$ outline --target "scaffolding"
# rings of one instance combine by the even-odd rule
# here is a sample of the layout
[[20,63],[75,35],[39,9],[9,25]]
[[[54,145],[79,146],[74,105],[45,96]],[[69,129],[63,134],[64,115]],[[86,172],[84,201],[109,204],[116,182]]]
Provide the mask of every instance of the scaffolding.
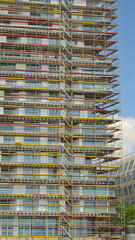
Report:
[[85,0],[81,1],[59,0],[19,0],[0,0],[0,28],[1,32],[0,49],[0,131],[0,228],[1,240],[10,239],[58,239],[62,240],[79,239],[96,239],[100,240],[111,239],[125,239],[122,235],[123,219],[122,211],[116,196],[115,172],[120,168],[115,162],[120,158],[121,144],[121,131],[119,89],[117,19],[117,0]]

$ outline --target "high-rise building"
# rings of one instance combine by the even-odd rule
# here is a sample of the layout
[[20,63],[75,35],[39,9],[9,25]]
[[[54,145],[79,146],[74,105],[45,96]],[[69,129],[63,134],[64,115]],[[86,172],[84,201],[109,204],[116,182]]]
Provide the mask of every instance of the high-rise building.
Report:
[[0,57],[1,61],[0,68],[0,175],[0,240],[17,239],[67,239],[123,239],[121,232],[122,214],[116,210],[115,179],[111,173],[119,168],[112,162],[119,158],[120,143],[119,110],[119,89],[117,31],[117,0],[84,0],[80,1],[58,0],[0,0],[0,30]]

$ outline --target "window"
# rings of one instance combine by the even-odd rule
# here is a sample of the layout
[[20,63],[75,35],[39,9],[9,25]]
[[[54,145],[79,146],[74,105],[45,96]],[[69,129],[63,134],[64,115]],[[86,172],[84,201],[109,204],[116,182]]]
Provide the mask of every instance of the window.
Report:
[[84,237],[82,236],[86,236],[83,234],[85,233],[85,229],[84,228],[76,227],[78,228],[73,228],[73,234],[76,238],[77,235],[78,237],[80,236]]
[[128,162],[126,162],[124,166],[124,170],[123,171],[125,172],[127,170]]
[[35,136],[31,137],[24,137],[24,143],[27,144],[40,144],[40,138],[38,137],[33,137]]
[[27,96],[35,97],[37,94],[34,92],[27,92]]
[[38,211],[38,201],[36,200],[23,200],[23,210],[26,211],[34,211],[32,210],[37,211]]
[[58,205],[58,200],[48,200],[48,204],[51,205]]
[[133,186],[131,185],[128,186],[129,192],[131,195],[133,192]]
[[13,86],[17,84],[17,80],[13,79],[6,79],[6,85],[9,86]]
[[73,170],[73,177],[74,175],[73,179],[75,180],[79,180],[82,179],[80,180],[84,179],[80,177],[81,173],[81,171],[79,170]]
[[53,226],[51,225],[55,226],[59,223],[58,222],[57,218],[53,217],[48,217],[47,220],[48,226]]
[[134,160],[131,160],[129,164],[128,171],[131,170],[134,162]]
[[[51,81],[53,82],[49,82],[49,87],[52,88],[56,88],[58,84],[57,82]],[[49,71],[52,71],[54,70],[50,70],[50,66],[49,69]]]
[[128,206],[129,204],[129,200],[125,200],[125,206]]
[[27,43],[40,44],[42,44],[42,39],[40,38],[27,38]]
[[41,109],[39,108],[25,108],[25,114],[28,115],[40,115],[41,113]]
[[81,111],[79,110],[74,110],[73,112],[73,116],[76,117],[80,117],[80,115]]
[[60,42],[56,39],[49,39],[49,44],[52,45],[58,45],[59,43]]
[[7,42],[15,42],[15,39],[17,38],[11,37],[7,37]]
[[40,132],[40,127],[34,126],[24,126],[24,131],[27,132]]
[[102,84],[103,85],[99,84],[95,84],[95,90],[99,90],[98,91],[102,90],[106,90],[106,86]]
[[89,178],[87,179],[91,181],[96,181],[96,177],[95,176],[91,176],[92,175],[95,175],[95,172],[93,171],[88,170],[88,175],[91,175],[87,177]]
[[49,227],[48,230],[48,236],[57,236],[58,235],[57,228],[55,227]]
[[86,201],[85,204],[85,206],[95,206],[97,204],[94,202]]
[[84,24],[83,29],[83,30],[87,30],[90,31],[94,29],[91,27],[85,26]]
[[54,206],[57,205],[58,205],[58,201],[56,200],[48,200],[47,204],[51,206],[47,206],[47,211],[53,212],[57,212],[58,210],[58,206]]
[[[35,93],[34,91],[32,92],[27,92],[27,96],[26,101],[37,101],[35,102],[40,101],[40,99],[41,93],[39,92]],[[38,81],[34,84],[39,83],[39,81]]]
[[38,65],[34,64],[26,64],[26,69],[29,70],[41,70],[41,65],[36,64]]
[[[49,65],[49,71],[59,71],[59,66],[55,65]],[[51,81],[51,83],[52,83],[52,82]]]
[[95,140],[88,139],[84,139],[84,146],[94,146],[95,144]]
[[57,186],[56,186],[51,185],[47,186],[47,194],[58,194],[59,187]]
[[[18,109],[19,110],[18,108],[11,108],[13,109],[9,108],[4,108],[4,114],[18,114],[19,113]],[[8,99],[9,101],[9,98]],[[13,98],[12,99],[13,101]]]
[[86,187],[84,188],[85,192],[84,194],[89,195],[95,195],[95,192],[96,188],[94,187]]
[[56,173],[57,175],[57,170],[55,169],[48,169],[48,175],[49,173],[48,178],[48,179],[52,179],[57,178]]
[[[107,202],[98,202],[97,205],[100,206],[107,206]],[[96,204],[96,203],[95,202],[95,204]]]
[[81,172],[80,170],[73,170],[73,176],[80,176]]
[[6,216],[8,217],[2,216],[0,218],[2,225],[13,225],[14,223],[14,217]]
[[125,178],[125,182],[128,181],[132,180],[131,179],[131,175],[128,174],[130,173],[128,173]]
[[[29,227],[19,227],[19,236],[31,236],[31,228]],[[24,225],[26,225],[25,223]]]
[[48,127],[48,133],[55,134],[53,133],[58,134],[59,130],[59,128],[55,127]]
[[35,87],[42,86],[42,82],[41,81],[29,80],[25,80],[25,86]]
[[73,221],[73,225],[76,226],[83,226],[84,224],[84,219],[82,218],[74,218]]
[[26,185],[26,194],[39,194],[40,192],[40,186],[36,185]]
[[49,146],[51,144],[57,144],[59,140],[59,138],[48,137],[48,142]]
[[0,66],[0,70],[2,68],[15,69],[16,68],[16,64],[15,63],[9,64],[11,63],[1,63]]
[[60,114],[59,110],[55,109],[49,109],[49,116],[59,116],[59,112]]
[[6,185],[8,184],[4,185],[1,184],[0,187],[0,193],[13,193],[13,185]]
[[32,220],[35,220],[33,221],[34,225],[38,225],[36,226],[41,225],[45,225],[46,221],[44,217],[36,217]]
[[2,227],[2,236],[13,236],[13,227]]
[[32,163],[37,162],[35,163],[40,163],[41,156],[39,155],[34,155],[34,153],[32,152],[25,152],[24,158],[24,162],[27,163]]
[[30,12],[30,16],[37,16],[35,17],[41,16],[41,13],[37,12]]
[[27,168],[23,168],[23,173],[28,173],[39,174],[40,170],[41,169],[36,168],[35,170],[35,168],[31,168],[25,167]]
[[46,229],[43,227],[35,227],[33,228],[32,229],[32,236],[42,236],[46,235]]
[[41,14],[42,18],[49,18],[49,19],[54,17],[54,14],[52,13],[44,13],[42,12]]
[[106,21],[105,18],[101,17],[94,17],[95,22],[105,22]]
[[10,162],[11,160],[11,156],[9,155],[3,155],[2,153],[2,162]]
[[84,67],[82,68],[83,72],[93,73],[94,72],[94,68],[89,67],[87,68],[88,67]]
[[83,18],[84,21],[88,21],[93,22],[93,17],[87,16],[89,15],[84,15]]
[[15,137],[13,136],[4,136],[4,143],[14,143],[15,141]]
[[23,217],[25,216],[21,217],[17,220],[21,222],[21,225],[31,225],[32,223],[33,218],[29,217]]
[[122,193],[122,189],[118,189],[118,196],[122,196],[123,194]]
[[90,90],[91,88],[91,84],[87,84],[86,83],[82,84],[83,89],[87,89]]
[[1,132],[6,131],[14,131],[14,126],[10,125],[0,125],[0,131],[3,131]]
[[48,162],[51,163],[57,163],[57,156],[48,156]]
[[[98,74],[103,74],[105,70],[103,69],[105,68],[95,68],[94,71]],[[103,86],[103,85],[102,84],[102,86]]]
[[93,111],[87,111],[87,113],[89,118],[94,117],[95,112]]
[[125,196],[129,194],[128,193],[127,187],[128,186],[124,187],[124,194]]
[[87,236],[92,236],[93,234],[93,229],[91,228],[87,228]]
[[91,165],[92,163],[92,158],[90,157],[86,157],[85,160],[85,164],[87,165]]
[[106,146],[106,141],[104,140],[96,140],[95,142],[96,146],[101,146],[99,147],[103,146]]
[[29,2],[41,2],[50,3],[52,1],[50,0],[39,0],[41,1],[35,0],[29,0]]
[[121,178],[121,183],[125,182],[125,179],[124,174]]
[[96,190],[96,194],[99,195],[108,195],[108,191],[107,187],[97,187]]

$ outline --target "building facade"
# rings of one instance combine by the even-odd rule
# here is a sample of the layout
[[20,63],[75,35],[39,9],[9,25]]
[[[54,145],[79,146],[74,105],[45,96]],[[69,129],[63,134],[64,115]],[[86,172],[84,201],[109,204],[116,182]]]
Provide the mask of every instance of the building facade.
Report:
[[122,160],[120,166],[121,164],[121,169],[118,170],[118,177],[117,182],[120,187],[117,192],[117,195],[123,199],[123,203],[126,205],[135,203],[135,154],[134,152],[124,156]]
[[66,239],[123,239],[121,232],[122,215],[116,211],[115,177],[109,175],[119,168],[112,163],[119,158],[120,145],[119,96],[119,89],[117,31],[117,0],[75,0],[71,2],[67,0],[19,0],[0,0],[0,27],[1,31],[0,46],[1,50],[0,57],[0,142],[0,239]]

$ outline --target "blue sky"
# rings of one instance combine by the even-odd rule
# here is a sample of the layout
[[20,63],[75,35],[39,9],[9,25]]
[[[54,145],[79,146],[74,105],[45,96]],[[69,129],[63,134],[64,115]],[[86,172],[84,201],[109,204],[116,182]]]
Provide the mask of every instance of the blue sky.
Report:
[[125,118],[130,117],[134,117],[135,119],[135,17],[134,19],[135,13],[135,0],[118,0],[119,6],[119,31],[120,51],[120,78],[121,82],[122,108],[122,116]]
[[123,153],[126,154],[135,151],[135,55],[135,22],[134,18],[135,14],[134,12],[135,8],[135,0],[118,0],[119,9],[119,25],[120,57],[120,80],[121,80],[122,110],[123,122],[122,120],[123,138]]

